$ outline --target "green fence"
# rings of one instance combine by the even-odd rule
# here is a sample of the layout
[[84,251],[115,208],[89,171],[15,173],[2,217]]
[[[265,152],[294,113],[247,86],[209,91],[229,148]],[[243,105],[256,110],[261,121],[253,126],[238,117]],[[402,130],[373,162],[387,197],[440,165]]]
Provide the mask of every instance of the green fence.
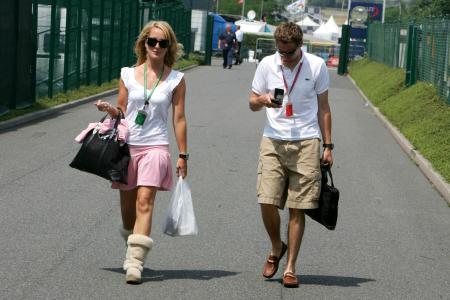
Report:
[[36,95],[52,97],[56,92],[77,88],[81,85],[100,84],[119,77],[120,67],[135,64],[134,43],[143,25],[150,20],[164,20],[170,23],[177,35],[179,42],[183,44],[185,53],[190,52],[190,33],[191,11],[185,7],[180,0],[169,0],[162,3],[143,3],[137,0],[33,0],[33,25],[35,33],[35,42],[37,46],[36,61]]
[[406,70],[406,85],[414,84],[418,80],[431,83],[435,86],[439,94],[450,104],[450,18],[442,19],[429,19],[414,22],[378,23],[373,23],[369,24],[367,45],[369,58],[393,67],[402,68]]

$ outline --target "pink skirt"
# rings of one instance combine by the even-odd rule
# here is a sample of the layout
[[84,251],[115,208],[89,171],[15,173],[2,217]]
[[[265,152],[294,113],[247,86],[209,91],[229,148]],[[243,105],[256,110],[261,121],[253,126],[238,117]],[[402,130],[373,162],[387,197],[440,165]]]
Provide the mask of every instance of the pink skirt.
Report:
[[129,145],[130,155],[130,159],[128,169],[128,183],[127,185],[116,182],[112,182],[111,188],[118,189],[126,191],[134,189],[139,186],[147,186],[156,187],[160,190],[166,191],[171,190],[173,182],[172,173],[171,159],[168,145],[146,146],[135,146]]

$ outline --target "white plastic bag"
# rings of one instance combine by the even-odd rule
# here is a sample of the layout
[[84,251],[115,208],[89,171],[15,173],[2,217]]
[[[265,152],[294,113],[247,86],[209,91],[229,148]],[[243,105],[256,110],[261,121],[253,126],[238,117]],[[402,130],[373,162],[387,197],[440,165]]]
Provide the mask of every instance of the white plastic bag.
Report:
[[175,189],[172,195],[163,226],[163,232],[168,235],[175,236],[198,235],[198,228],[194,212],[190,188],[187,182],[180,176]]

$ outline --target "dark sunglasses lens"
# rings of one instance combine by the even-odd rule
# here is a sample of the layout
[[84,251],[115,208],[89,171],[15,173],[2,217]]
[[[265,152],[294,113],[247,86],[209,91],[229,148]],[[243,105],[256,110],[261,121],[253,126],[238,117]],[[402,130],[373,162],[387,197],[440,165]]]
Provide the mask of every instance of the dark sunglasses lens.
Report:
[[153,47],[155,47],[158,42],[156,39],[152,38],[147,38],[147,42],[146,40],[148,46]]
[[281,56],[288,57],[294,55],[297,49],[294,49],[294,50],[287,52],[283,52],[279,51],[279,53]]
[[160,41],[159,42],[159,46],[162,48],[167,48],[169,45],[169,40],[162,40]]

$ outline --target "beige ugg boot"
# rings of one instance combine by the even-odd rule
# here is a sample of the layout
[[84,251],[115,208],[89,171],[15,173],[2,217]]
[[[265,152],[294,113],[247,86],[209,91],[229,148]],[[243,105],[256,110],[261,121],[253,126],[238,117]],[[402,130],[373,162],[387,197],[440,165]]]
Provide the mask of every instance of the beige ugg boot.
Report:
[[128,238],[133,232],[132,230],[128,230],[123,227],[124,226],[119,226],[119,227],[118,231],[119,229],[120,234],[123,238],[125,241],[126,244],[128,239]]
[[128,246],[126,254],[126,258],[123,267],[126,272],[126,282],[132,284],[137,284],[141,282],[141,273],[143,270],[145,259],[147,254],[151,249],[153,245],[153,240],[149,237],[144,235],[138,234],[131,234],[128,238],[127,242]]

